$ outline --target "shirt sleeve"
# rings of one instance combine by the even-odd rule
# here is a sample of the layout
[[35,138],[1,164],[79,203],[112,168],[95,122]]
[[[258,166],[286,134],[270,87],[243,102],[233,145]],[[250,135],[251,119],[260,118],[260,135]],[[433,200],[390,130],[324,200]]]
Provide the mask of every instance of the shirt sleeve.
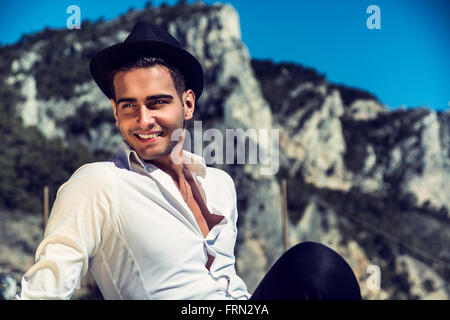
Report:
[[85,165],[76,171],[73,175],[58,191],[45,232],[44,239],[38,246],[35,257],[35,263],[24,275],[21,282],[22,288],[19,299],[70,299],[82,278],[87,272],[90,258],[95,255],[101,244],[102,240],[112,229],[112,202],[111,191],[108,191],[108,171],[97,165]]

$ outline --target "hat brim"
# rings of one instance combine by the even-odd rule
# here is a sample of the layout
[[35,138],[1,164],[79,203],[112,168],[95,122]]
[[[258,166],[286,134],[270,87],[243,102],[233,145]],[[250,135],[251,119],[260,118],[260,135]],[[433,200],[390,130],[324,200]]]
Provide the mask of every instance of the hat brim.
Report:
[[127,61],[130,57],[149,56],[162,58],[170,64],[178,68],[185,78],[186,89],[193,89],[197,100],[203,91],[203,70],[201,65],[196,58],[187,51],[159,41],[146,41],[122,42],[106,48],[96,54],[92,59],[90,63],[90,72],[94,80],[105,95],[109,98],[115,98],[110,88],[111,74],[113,70],[123,62]]

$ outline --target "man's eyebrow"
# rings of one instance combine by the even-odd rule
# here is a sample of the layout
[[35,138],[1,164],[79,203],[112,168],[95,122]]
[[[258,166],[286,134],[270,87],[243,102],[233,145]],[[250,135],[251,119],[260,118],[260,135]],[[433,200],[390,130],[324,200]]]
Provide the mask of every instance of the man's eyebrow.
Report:
[[156,95],[147,96],[146,99],[146,100],[150,100],[163,99],[168,99],[172,100],[174,97],[172,95],[166,94],[158,94]]
[[[159,94],[155,95],[148,96],[144,99],[147,101],[152,100],[163,99],[167,99],[172,100],[174,97],[172,95],[166,94]],[[135,98],[123,97],[116,101],[117,106],[118,105],[123,102],[137,102],[137,99]]]
[[117,105],[123,102],[135,102],[138,100],[134,98],[130,98],[124,97],[126,98],[121,98],[118,100],[116,102]]

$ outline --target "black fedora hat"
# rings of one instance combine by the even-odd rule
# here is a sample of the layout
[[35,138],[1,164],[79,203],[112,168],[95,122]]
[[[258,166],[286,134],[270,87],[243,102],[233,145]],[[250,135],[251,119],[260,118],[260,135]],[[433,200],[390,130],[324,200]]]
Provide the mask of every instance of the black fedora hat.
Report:
[[203,89],[203,70],[201,65],[197,59],[187,51],[183,49],[175,38],[166,31],[159,27],[149,22],[142,21],[135,24],[134,28],[124,41],[106,48],[98,52],[92,59],[90,63],[90,72],[94,80],[105,95],[109,98],[114,97],[111,87],[111,72],[132,57],[149,56],[162,58],[167,62],[177,68],[183,75],[185,79],[187,89],[193,89],[197,100],[200,96]]

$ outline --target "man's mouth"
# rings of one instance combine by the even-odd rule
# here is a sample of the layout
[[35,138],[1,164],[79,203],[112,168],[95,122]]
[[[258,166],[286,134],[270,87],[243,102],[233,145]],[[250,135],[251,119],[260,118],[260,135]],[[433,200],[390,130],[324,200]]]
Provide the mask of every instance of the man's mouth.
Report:
[[157,132],[149,134],[144,134],[138,133],[134,134],[141,143],[153,143],[159,140],[158,137],[162,135],[164,133],[162,132]]
[[147,134],[134,134],[137,136],[142,139],[146,139],[144,140],[156,138],[158,136],[162,135],[162,132],[155,132],[157,133]]

